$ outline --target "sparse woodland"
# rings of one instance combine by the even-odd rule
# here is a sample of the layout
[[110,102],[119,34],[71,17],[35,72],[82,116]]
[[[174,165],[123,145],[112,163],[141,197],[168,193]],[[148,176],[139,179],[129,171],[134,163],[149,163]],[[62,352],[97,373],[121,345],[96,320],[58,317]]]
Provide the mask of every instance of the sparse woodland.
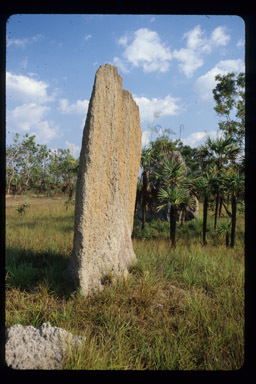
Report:
[[[110,276],[103,291],[96,295],[84,299],[80,292],[66,282],[63,272],[66,268],[73,245],[74,201],[78,162],[69,150],[50,151],[47,147],[36,143],[36,137],[27,134],[21,138],[17,133],[12,144],[7,146],[6,157],[6,328],[17,323],[38,327],[44,322],[50,321],[53,326],[63,327],[74,334],[86,335],[86,341],[82,349],[68,352],[62,369],[125,369],[228,370],[238,369],[243,365],[244,351],[244,185],[245,92],[245,78],[243,73],[231,74],[216,77],[217,84],[213,92],[216,112],[219,116],[219,134],[215,139],[208,137],[202,146],[195,148],[183,145],[181,140],[172,140],[170,131],[161,129],[162,134],[143,148],[141,160],[141,175],[138,181],[133,234],[133,244],[137,259],[127,280],[112,284]],[[193,204],[193,195],[199,200],[199,218],[190,220],[177,220],[177,214]],[[153,207],[157,212],[164,207],[169,211],[169,220],[147,219]],[[178,163],[172,160],[168,154],[173,151],[179,151],[185,163]],[[152,131],[158,129],[153,123]],[[140,208],[141,218],[137,217]]]

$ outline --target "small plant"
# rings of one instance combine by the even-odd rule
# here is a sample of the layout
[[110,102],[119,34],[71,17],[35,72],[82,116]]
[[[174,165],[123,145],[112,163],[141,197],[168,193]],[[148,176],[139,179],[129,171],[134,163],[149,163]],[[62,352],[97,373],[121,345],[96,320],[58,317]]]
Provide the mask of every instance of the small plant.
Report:
[[68,200],[64,202],[65,208],[66,206],[66,212],[70,206],[75,204],[75,198],[74,197],[70,200]]
[[224,232],[226,235],[226,247],[229,247],[229,231],[231,226],[231,222],[228,223],[227,221],[222,221],[217,229],[216,233],[217,237],[223,234]]
[[29,208],[29,203],[28,205],[29,199],[27,199],[24,204],[23,204],[16,209],[18,212],[19,213],[22,215],[24,213],[25,215],[25,210],[28,206]]
[[[63,369],[105,370],[237,370],[244,364],[244,215],[237,214],[237,243],[235,249],[225,247],[225,222],[229,223],[231,219],[228,215],[218,221],[218,230],[223,224],[223,231],[217,243],[217,233],[214,229],[214,217],[208,217],[207,230],[208,244],[204,247],[201,241],[202,222],[203,216],[196,220],[185,222],[183,227],[177,225],[177,247],[170,252],[169,229],[169,222],[154,220],[145,223],[145,229],[141,230],[140,219],[135,220],[135,236],[133,240],[133,246],[137,261],[129,268],[129,275],[124,279],[116,280],[111,270],[102,277],[102,291],[85,298],[77,287],[67,279],[65,274],[73,244],[73,212],[64,210],[63,201],[47,199],[42,199],[36,204],[31,204],[29,213],[23,217],[22,224],[17,218],[16,207],[7,206],[6,225],[6,283],[5,304],[6,328],[14,324],[31,325],[37,328],[44,322],[50,321],[52,325],[66,329],[75,335],[85,335],[86,339],[78,350],[68,351],[68,355],[65,359]],[[155,231],[158,238],[149,236],[145,239],[144,235]],[[199,211],[203,211],[202,202]]]
[[129,267],[131,268],[127,269],[130,271],[128,272],[136,276],[141,277],[144,275],[143,266],[143,265],[141,261],[137,261],[136,263]]

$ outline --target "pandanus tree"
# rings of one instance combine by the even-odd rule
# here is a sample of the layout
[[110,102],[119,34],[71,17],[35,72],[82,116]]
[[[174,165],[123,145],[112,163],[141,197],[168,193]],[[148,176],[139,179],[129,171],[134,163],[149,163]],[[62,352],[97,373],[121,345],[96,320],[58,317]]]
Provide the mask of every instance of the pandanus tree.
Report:
[[153,167],[157,167],[159,162],[161,158],[167,158],[169,152],[176,150],[175,143],[169,140],[167,134],[165,134],[162,136],[157,138],[154,142],[152,140],[147,146],[142,149],[141,162],[142,172],[141,177],[142,181],[141,192],[142,198],[141,196],[142,206],[142,229],[144,228],[146,220],[146,213],[147,207],[150,202],[150,178],[154,185],[157,181],[155,178],[153,173],[150,173],[149,168]]
[[200,196],[203,198],[203,244],[206,245],[207,243],[206,237],[207,225],[208,208],[209,202],[210,197],[212,193],[214,184],[216,184],[217,176],[217,169],[216,165],[211,165],[206,168],[202,175],[197,178],[193,181],[193,186],[195,190],[198,194]]
[[176,247],[176,227],[177,209],[179,205],[185,202],[188,196],[188,191],[186,187],[170,186],[171,187],[166,186],[165,188],[161,188],[158,195],[159,199],[163,204],[159,206],[160,209],[167,204],[171,205],[170,206],[170,237],[172,249]]
[[218,216],[220,216],[220,212],[219,207],[222,197],[221,192],[221,173],[225,165],[230,162],[234,162],[241,150],[239,145],[235,142],[231,136],[227,135],[224,137],[217,137],[216,139],[212,139],[208,136],[203,147],[207,153],[208,159],[208,164],[215,164],[217,168],[217,172],[219,177],[216,177],[215,182],[215,210],[214,229],[216,230],[217,226]]
[[245,183],[245,179],[244,174],[237,172],[233,167],[228,170],[223,178],[226,188],[227,193],[230,195],[231,199],[231,227],[230,246],[233,248],[235,244],[236,233],[237,211],[237,204],[239,200],[243,200],[244,194]]
[[149,188],[149,172],[148,168],[151,164],[154,159],[153,154],[153,148],[151,142],[148,147],[144,147],[142,150],[141,161],[141,165],[143,169],[142,174],[142,229],[144,228],[146,219],[146,214],[147,200]]
[[186,173],[186,169],[184,163],[178,163],[173,159],[167,158],[163,163],[161,169],[155,172],[155,176],[160,180],[161,186],[158,193],[158,197],[160,201],[158,209],[159,210],[168,205],[170,206],[170,233],[171,247],[175,249],[176,243],[176,227],[177,209],[179,205],[187,201],[189,195],[189,191],[188,187],[185,182]]

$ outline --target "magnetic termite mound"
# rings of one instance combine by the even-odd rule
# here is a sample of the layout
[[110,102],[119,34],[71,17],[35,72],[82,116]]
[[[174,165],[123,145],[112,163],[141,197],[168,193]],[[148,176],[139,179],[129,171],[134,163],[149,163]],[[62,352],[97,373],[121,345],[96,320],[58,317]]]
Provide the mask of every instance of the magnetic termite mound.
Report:
[[76,192],[74,239],[73,251],[69,263],[68,271],[75,282],[80,288],[83,295],[87,296],[91,293],[102,289],[107,276],[127,276],[129,268],[136,260],[131,239],[135,204],[138,172],[140,167],[141,147],[141,131],[139,109],[129,91],[122,89],[122,78],[119,74],[116,67],[107,64],[104,66],[100,66],[96,74],[83,134],[82,144]]

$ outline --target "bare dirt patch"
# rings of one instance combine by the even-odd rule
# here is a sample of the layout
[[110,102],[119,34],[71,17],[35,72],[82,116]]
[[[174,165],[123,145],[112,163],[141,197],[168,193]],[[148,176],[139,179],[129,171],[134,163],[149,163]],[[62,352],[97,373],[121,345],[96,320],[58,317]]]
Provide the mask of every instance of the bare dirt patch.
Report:
[[62,196],[50,197],[40,196],[39,194],[39,197],[35,196],[30,197],[21,195],[20,196],[6,195],[6,207],[11,207],[11,206],[15,207],[24,204],[28,199],[29,201],[29,205],[37,205],[45,203],[50,203],[63,202],[68,200],[68,196]]

